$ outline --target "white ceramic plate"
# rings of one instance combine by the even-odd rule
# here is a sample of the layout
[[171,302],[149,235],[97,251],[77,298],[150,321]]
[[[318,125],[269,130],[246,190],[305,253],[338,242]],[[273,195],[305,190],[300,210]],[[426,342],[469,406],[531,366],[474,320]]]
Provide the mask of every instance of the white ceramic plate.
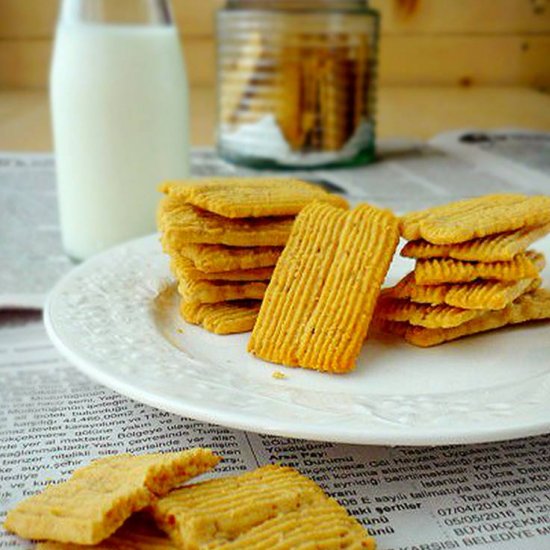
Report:
[[[44,313],[49,336],[64,356],[91,378],[124,395],[157,408],[220,425],[276,435],[360,444],[423,445],[493,441],[550,432],[550,322],[505,329],[422,350],[393,337],[369,341],[364,347],[354,373],[336,376],[264,363],[246,353],[248,335],[216,336],[178,319],[177,300],[170,277],[167,259],[161,252],[157,236],[150,236],[118,247],[91,259],[68,274],[51,293]],[[411,268],[411,262],[396,256],[387,279],[392,284]],[[550,257],[550,237],[536,246]],[[272,378],[275,371],[284,372],[286,379]],[[548,268],[544,274],[548,286],[550,275]]]

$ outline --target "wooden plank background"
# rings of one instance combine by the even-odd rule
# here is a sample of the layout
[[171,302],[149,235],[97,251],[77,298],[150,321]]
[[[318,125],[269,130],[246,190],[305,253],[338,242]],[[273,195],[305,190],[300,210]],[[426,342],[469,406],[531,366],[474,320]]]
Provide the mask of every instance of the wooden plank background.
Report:
[[[541,89],[550,88],[550,0],[374,0],[370,3],[381,12],[382,24],[379,79],[382,85],[468,86],[473,85],[523,85]],[[53,35],[59,0],[0,0],[0,88],[45,88],[47,83]],[[191,85],[210,86],[215,82],[214,18],[216,10],[225,3],[221,0],[173,0],[174,13],[181,35]]]

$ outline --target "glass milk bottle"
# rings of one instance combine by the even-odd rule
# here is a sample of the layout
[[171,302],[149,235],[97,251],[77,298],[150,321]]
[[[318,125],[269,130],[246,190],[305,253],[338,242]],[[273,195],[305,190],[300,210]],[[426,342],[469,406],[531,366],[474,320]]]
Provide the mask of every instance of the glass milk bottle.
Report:
[[64,248],[72,259],[82,260],[112,245],[155,231],[155,212],[159,197],[156,188],[162,180],[187,177],[189,170],[188,111],[188,88],[177,28],[172,24],[168,2],[164,0],[63,0],[56,35],[50,85],[61,227]]

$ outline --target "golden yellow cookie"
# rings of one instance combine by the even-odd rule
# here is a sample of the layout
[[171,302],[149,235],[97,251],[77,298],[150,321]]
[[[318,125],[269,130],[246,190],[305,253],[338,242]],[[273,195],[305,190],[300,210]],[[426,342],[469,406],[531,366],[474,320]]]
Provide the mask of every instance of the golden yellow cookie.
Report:
[[98,544],[93,546],[70,543],[51,542],[51,541],[38,543],[35,548],[38,550],[88,550],[92,549],[99,550],[177,550],[177,547],[167,535],[156,526],[151,517],[143,513],[137,513],[127,520],[115,533]]
[[303,86],[302,101],[300,116],[301,120],[302,146],[311,146],[315,147],[320,132],[319,123],[319,79],[320,61],[319,56],[314,54],[314,50],[310,48],[303,48],[301,54],[302,86]]
[[148,506],[160,495],[164,494],[182,483],[215,467],[220,459],[208,449],[198,448],[180,452],[134,456],[127,454],[111,456],[94,461],[89,465],[76,470],[68,481],[47,487],[44,491],[21,502],[8,513],[4,526],[7,530],[27,539],[41,539],[90,545],[100,542],[116,531],[132,513]]
[[[239,107],[236,119],[237,123],[253,122],[257,121],[262,115],[273,114],[277,96],[276,83],[277,71],[272,57],[265,55],[262,61],[262,66],[256,71],[252,85],[250,86]],[[233,74],[231,80],[237,84],[243,80],[239,75]],[[222,104],[224,102],[222,97]]]
[[402,236],[408,240],[422,239],[435,244],[448,244],[459,243],[497,233],[509,232],[520,228],[544,225],[550,222],[550,196],[529,196],[518,194],[497,194],[463,200],[417,212],[413,212],[405,215],[400,219],[400,227]]
[[541,283],[541,278],[528,278],[515,281],[480,280],[468,283],[429,285],[417,285],[414,280],[414,273],[412,272],[407,275],[393,287],[384,289],[384,294],[396,298],[409,299],[414,302],[436,305],[441,304],[467,309],[486,309],[495,310],[504,308],[522,294],[527,291],[537,288]]
[[[294,217],[274,217],[235,219],[226,218],[198,208],[186,203],[173,209],[170,204],[176,199],[169,197],[162,200],[158,218],[159,222],[159,228],[163,233],[161,241],[166,251],[180,249],[185,245],[190,243],[219,244],[234,246],[252,247],[259,246],[282,246],[286,243],[292,227]],[[168,202],[167,211],[162,210]]]
[[354,109],[353,126],[354,130],[358,126],[362,119],[366,119],[367,115],[366,111],[368,107],[367,102],[368,71],[369,51],[368,37],[362,34],[357,36],[358,44],[356,48],[355,69],[354,96]]
[[180,548],[205,548],[222,550],[280,550],[294,548],[360,548],[374,550],[375,542],[361,525],[354,519],[335,501],[327,497],[317,485],[291,468],[270,465],[242,475],[220,478],[193,485],[174,491],[154,504],[151,510],[159,526],[166,531]]
[[294,216],[308,204],[315,200],[327,202],[345,208],[349,205],[342,197],[328,193],[318,186],[297,179],[260,177],[238,178],[219,177],[202,180],[187,180],[168,182],[161,185],[159,189],[166,194],[181,201],[227,218],[236,218],[286,216]]
[[192,324],[200,325],[208,331],[218,334],[227,334],[247,332],[252,330],[260,308],[260,300],[249,300],[222,302],[210,304],[186,303],[183,299],[180,304],[180,313],[184,320]]
[[156,220],[159,231],[163,231],[168,226],[172,220],[176,221],[183,218],[185,214],[181,214],[179,211],[195,213],[194,219],[196,224],[196,220],[201,212],[200,209],[193,209],[188,205],[177,199],[172,197],[163,197],[159,202],[156,212]]
[[458,308],[444,304],[434,305],[413,302],[407,299],[396,298],[388,296],[382,296],[378,302],[375,314],[377,318],[393,321],[405,321],[413,325],[429,328],[445,328],[454,327],[482,315],[486,310],[466,309]]
[[239,270],[244,270],[275,266],[276,263],[283,249],[282,247],[235,247],[220,245],[213,245],[192,243],[183,245],[178,252],[192,260],[196,268],[204,272],[221,272]]
[[504,326],[538,320],[550,319],[550,291],[546,289],[538,289],[531,292],[525,293],[504,309],[496,311],[490,311],[457,327],[449,328],[430,329],[411,325],[405,322],[385,321],[380,321],[378,327],[384,331],[393,333],[402,336],[410,343],[422,347],[429,347],[470,335],[499,328]]
[[273,273],[274,267],[255,268],[251,269],[214,272],[204,272],[196,268],[190,259],[179,254],[172,253],[170,265],[173,274],[179,279],[184,278],[190,281],[213,280],[236,281],[268,281]]
[[267,282],[255,281],[250,282],[236,281],[191,281],[184,278],[179,280],[178,291],[184,301],[188,304],[209,304],[237,300],[245,300],[249,299],[258,300],[262,299],[267,288]]
[[224,72],[224,78],[220,80],[221,90],[220,96],[221,118],[225,123],[232,124],[238,119],[239,111],[244,108],[244,103],[248,94],[250,94],[253,87],[253,81],[261,66],[261,61],[265,50],[262,41],[262,37],[259,32],[253,31],[248,34],[244,48],[247,54],[239,56],[238,60],[235,66]]
[[507,261],[511,260],[519,253],[523,252],[534,242],[550,232],[550,223],[540,226],[523,228],[510,232],[497,234],[456,244],[442,245],[433,244],[423,240],[410,241],[402,248],[401,255],[405,257],[419,258],[452,258],[467,261],[479,261],[484,262]]
[[332,372],[346,372],[354,368],[355,362],[368,328],[379,292],[398,241],[397,221],[391,212],[363,204],[350,212],[321,203],[315,203],[305,208],[296,220],[291,237],[278,262],[270,283],[248,346],[250,352],[266,361]]
[[543,279],[537,278],[528,278],[517,281],[476,281],[461,285],[452,285],[447,294],[445,300],[450,306],[454,306],[460,308],[481,309],[496,310],[502,309],[511,303],[524,293],[534,290],[541,285]]
[[341,149],[350,135],[351,110],[353,106],[350,100],[349,92],[352,89],[348,72],[347,61],[337,54],[332,54],[324,63],[320,71],[320,88],[319,93],[321,110],[323,150],[333,151]]
[[448,291],[451,286],[450,284],[430,285],[418,285],[415,281],[415,277],[414,272],[410,272],[400,280],[397,284],[392,287],[383,288],[379,300],[387,296],[403,299],[409,299],[417,303],[436,304],[441,304],[446,303],[445,298]]
[[294,150],[298,150],[302,147],[304,140],[304,134],[301,123],[302,119],[302,112],[301,107],[303,99],[303,92],[302,88],[303,78],[303,69],[299,57],[299,49],[293,46],[286,45],[281,48],[281,53],[279,63],[279,68],[276,81],[277,88],[276,107],[276,116],[277,122],[289,146]]
[[493,279],[501,281],[515,281],[526,278],[537,278],[540,270],[539,266],[545,262],[543,255],[534,251],[527,252],[516,255],[513,260],[504,262],[466,262],[449,258],[439,259],[425,259],[417,260],[414,271],[415,282],[419,285],[435,285],[443,283],[464,283],[473,281],[477,279]]

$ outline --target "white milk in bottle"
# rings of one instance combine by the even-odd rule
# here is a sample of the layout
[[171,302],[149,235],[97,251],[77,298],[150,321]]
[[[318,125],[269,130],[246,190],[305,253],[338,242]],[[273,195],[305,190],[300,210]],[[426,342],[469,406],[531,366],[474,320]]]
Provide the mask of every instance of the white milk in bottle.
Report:
[[51,78],[51,96],[61,225],[64,247],[70,257],[81,260],[111,245],[155,231],[155,212],[160,196],[156,189],[162,180],[182,178],[188,175],[188,90],[177,30],[173,25],[138,25],[98,24],[72,21],[66,22],[61,18],[57,31]]

